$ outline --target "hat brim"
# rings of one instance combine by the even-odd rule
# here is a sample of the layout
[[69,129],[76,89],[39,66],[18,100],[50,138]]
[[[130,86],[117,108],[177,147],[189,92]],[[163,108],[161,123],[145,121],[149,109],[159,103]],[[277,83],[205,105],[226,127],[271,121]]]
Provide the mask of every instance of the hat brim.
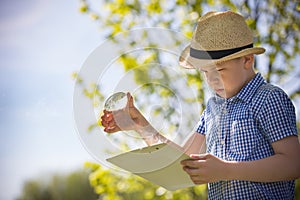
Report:
[[182,52],[179,58],[179,62],[180,66],[181,66],[188,69],[203,68],[205,68],[210,67],[223,62],[227,61],[244,56],[251,54],[261,54],[265,52],[265,49],[261,47],[255,47],[244,49],[240,51],[230,55],[223,57],[219,59],[200,59],[194,58],[190,56],[190,45],[188,45]]

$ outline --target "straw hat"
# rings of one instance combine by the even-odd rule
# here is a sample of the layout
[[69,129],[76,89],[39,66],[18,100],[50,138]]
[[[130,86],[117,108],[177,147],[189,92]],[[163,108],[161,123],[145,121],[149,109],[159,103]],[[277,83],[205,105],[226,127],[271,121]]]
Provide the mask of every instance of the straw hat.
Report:
[[246,23],[244,17],[231,11],[221,12],[216,12],[212,11],[207,13],[199,19],[196,29],[193,34],[191,42],[182,52],[179,59],[179,64],[186,68],[196,68],[200,67],[203,68],[212,66],[219,63],[250,54],[261,54],[265,52],[265,49],[261,47],[253,47],[253,35]]

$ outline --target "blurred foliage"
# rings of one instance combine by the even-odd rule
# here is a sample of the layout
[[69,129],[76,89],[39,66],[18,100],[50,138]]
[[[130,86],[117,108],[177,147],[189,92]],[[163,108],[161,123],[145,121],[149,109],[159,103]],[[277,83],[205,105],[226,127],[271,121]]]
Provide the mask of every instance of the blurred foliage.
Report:
[[[106,169],[95,163],[87,162],[85,164],[85,170],[79,170],[66,175],[61,175],[45,176],[45,174],[40,178],[29,180],[24,183],[23,189],[21,194],[16,200],[67,200],[65,199],[80,200],[84,199],[87,200],[125,200],[140,199],[167,200],[171,199],[178,200],[194,200],[196,199],[203,200],[207,199],[207,185],[202,185],[171,192],[149,182],[144,179],[134,175],[121,173],[117,173],[114,171]],[[295,200],[300,200],[300,179],[298,179],[296,183],[296,189]]]
[[298,179],[296,180],[295,195],[295,200],[300,200],[300,179]]
[[[80,0],[80,12],[89,16],[97,23],[104,34],[106,38],[114,40],[116,34],[137,28],[154,27],[162,27],[181,32],[187,37],[191,37],[198,18],[206,12],[210,10],[216,10],[221,11],[228,10],[232,10],[240,13],[247,18],[248,25],[253,29],[255,37],[255,46],[261,46],[266,48],[265,56],[260,56],[256,57],[256,69],[260,71],[267,81],[286,88],[290,97],[294,100],[299,100],[300,92],[300,70],[296,66],[296,60],[300,58],[300,8],[298,0],[267,0],[263,1],[257,0],[187,0],[189,1],[179,0],[170,1],[164,0],[104,0],[97,5],[94,1]],[[96,192],[107,199],[175,199],[181,197],[180,199],[194,199],[200,195],[205,194],[204,189],[199,190],[199,187],[192,188],[172,193],[165,191],[162,193],[160,188],[133,176],[129,176],[125,178],[118,177],[108,170],[104,170],[99,166],[95,167],[90,177],[91,184],[95,188]],[[138,59],[140,56],[123,55],[120,60],[125,72],[126,71],[149,62],[161,62],[161,56],[159,51],[153,50],[149,56],[143,60]],[[197,70],[190,70],[188,76],[188,86],[196,88],[199,93],[196,101],[201,104],[204,100],[205,96],[203,88],[203,81]],[[154,80],[148,67],[140,70],[136,70],[134,78],[138,85],[148,80]],[[176,88],[168,83],[172,82],[162,67],[161,71],[164,76],[154,81],[161,82],[171,89],[176,94],[181,92]],[[91,98],[95,95],[104,98],[99,87],[96,91],[93,85],[91,91],[84,87],[84,92],[87,97]],[[145,97],[157,92],[156,88],[151,86],[143,88]],[[163,92],[159,94],[168,97],[172,95],[170,92]],[[128,192],[137,196],[125,197]],[[174,43],[179,45],[180,41],[174,40]],[[135,46],[135,40],[131,44]],[[76,79],[81,83],[82,79]],[[142,104],[139,107],[147,106]],[[199,194],[196,190],[202,191]],[[299,191],[299,183],[297,187]],[[191,99],[186,99],[187,102]]]
[[[95,6],[87,0],[81,0],[80,11],[88,15],[98,23],[102,31],[106,33],[106,38],[112,38],[116,34],[136,28],[141,27],[163,27],[179,31],[188,36],[192,36],[193,26],[201,15],[209,10],[232,10],[240,13],[247,18],[248,25],[253,29],[255,37],[255,45],[267,48],[265,66],[256,66],[261,70],[268,81],[281,84],[299,79],[300,74],[299,70],[295,71],[295,58],[300,54],[300,8],[298,0],[267,0],[263,1],[257,0],[235,0],[231,1],[227,0],[205,0],[191,0],[187,1],[179,0],[173,1],[159,0],[132,0],[128,1],[120,0],[105,0],[101,6]],[[291,93],[292,97],[299,96],[300,90],[300,84]],[[294,75],[292,80],[288,78],[292,75]]]
[[[252,28],[255,36],[255,45],[265,47],[267,51],[264,56],[256,56],[256,67],[263,75],[267,81],[281,86],[286,89],[290,97],[294,100],[299,99],[300,93],[300,71],[296,66],[296,58],[300,59],[300,8],[298,0],[267,0],[263,1],[257,0],[235,0],[231,1],[227,0],[191,0],[187,1],[179,0],[173,1],[159,0],[110,0],[100,1],[96,5],[96,1],[80,0],[80,12],[89,16],[98,24],[102,32],[106,38],[114,40],[114,35],[138,28],[160,27],[181,32],[190,38],[199,17],[206,12],[210,10],[232,10],[241,13],[247,20],[248,25]],[[126,54],[121,56],[119,61],[125,72],[129,70],[148,63],[162,63],[161,52],[154,49],[147,52],[148,56],[144,57],[139,54],[133,55]],[[135,74],[134,79],[138,85],[142,84],[149,81],[162,83],[176,94],[180,94],[180,89],[169,84],[175,79],[173,77],[172,81],[162,66],[161,72],[164,76],[157,78],[151,76],[151,68],[140,68],[134,72]],[[198,92],[197,99],[192,99],[192,102],[198,102],[202,107],[200,113],[204,108],[204,103],[205,94],[203,88],[203,81],[197,70],[188,70],[188,86],[195,87]],[[101,88],[96,89],[92,85],[90,91],[87,87],[83,89],[87,97],[92,98],[97,95],[103,99]],[[143,89],[146,96],[157,92],[154,86],[149,85]],[[132,41],[130,45],[134,46],[139,42],[147,40],[147,32],[145,32],[145,37],[138,41]],[[160,98],[171,97],[172,93],[162,93]],[[174,37],[174,45],[181,44]],[[90,129],[97,125],[96,122]],[[172,109],[166,112],[172,113]],[[186,99],[186,101],[190,101],[191,99]]]
[[79,170],[67,175],[61,175],[57,174],[52,176],[47,177],[47,174],[34,180],[29,180],[24,183],[23,188],[21,195],[16,200],[64,200],[69,199],[76,200],[80,200],[84,199],[93,200],[97,199],[98,195],[94,192],[92,187],[90,186],[88,178],[90,171],[86,170]]
[[90,184],[94,189],[96,193],[100,195],[98,198],[108,200],[130,200],[134,199],[153,200],[169,200],[167,199],[182,200],[207,199],[207,185],[202,185],[198,186],[175,191],[174,192],[168,191],[163,188],[153,184],[146,180],[137,176],[130,174],[118,174],[111,170],[105,169],[98,164],[94,163],[87,162],[85,166],[93,171],[90,175]]

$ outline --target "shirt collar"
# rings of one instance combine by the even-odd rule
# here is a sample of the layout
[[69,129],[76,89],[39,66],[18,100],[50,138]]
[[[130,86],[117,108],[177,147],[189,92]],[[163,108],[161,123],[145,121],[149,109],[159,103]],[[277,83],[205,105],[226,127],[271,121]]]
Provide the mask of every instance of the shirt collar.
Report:
[[237,98],[248,103],[250,103],[252,99],[252,98],[256,92],[259,87],[264,83],[265,83],[265,81],[261,75],[260,73],[257,73],[253,79],[243,87],[239,93],[234,97]]

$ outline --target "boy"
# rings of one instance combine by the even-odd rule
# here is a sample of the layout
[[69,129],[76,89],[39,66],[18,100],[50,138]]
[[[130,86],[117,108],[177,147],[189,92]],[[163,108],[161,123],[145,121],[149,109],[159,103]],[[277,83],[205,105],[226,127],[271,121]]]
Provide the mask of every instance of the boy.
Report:
[[[253,47],[253,37],[243,17],[236,13],[228,11],[226,12],[209,12],[199,19],[197,27],[192,38],[191,44],[185,48],[180,57],[180,64],[186,68],[195,68],[201,70],[204,74],[207,82],[216,95],[209,99],[207,106],[200,118],[199,126],[197,130],[184,146],[191,159],[182,161],[183,168],[195,184],[201,184],[208,183],[208,194],[210,199],[294,199],[294,180],[300,177],[300,147],[297,135],[295,111],[290,99],[281,89],[265,82],[259,73],[255,73],[253,68],[254,60],[254,54],[262,54],[265,48]],[[121,130],[136,130],[146,141],[150,145],[157,141],[166,139],[155,130],[134,106],[132,96],[128,94],[128,103],[126,109],[113,112],[104,111],[102,122],[106,132],[111,133]]]

